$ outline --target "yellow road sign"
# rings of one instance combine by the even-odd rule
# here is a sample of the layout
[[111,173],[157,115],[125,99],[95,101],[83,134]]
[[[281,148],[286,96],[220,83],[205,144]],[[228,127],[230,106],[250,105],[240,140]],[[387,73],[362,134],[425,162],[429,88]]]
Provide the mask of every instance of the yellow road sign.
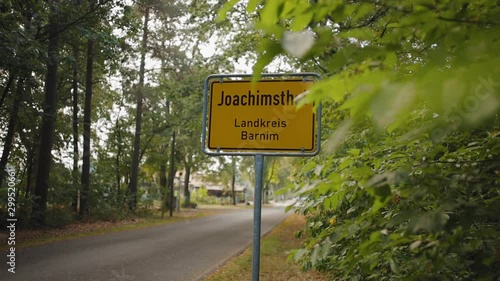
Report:
[[316,152],[317,140],[317,135],[316,131],[318,126],[315,113],[312,105],[306,105],[297,110],[295,101],[297,96],[305,92],[315,82],[311,80],[276,80],[272,79],[253,82],[246,80],[220,80],[211,81],[209,88],[207,136],[208,136],[207,146],[209,150],[244,152],[250,151],[285,152]]

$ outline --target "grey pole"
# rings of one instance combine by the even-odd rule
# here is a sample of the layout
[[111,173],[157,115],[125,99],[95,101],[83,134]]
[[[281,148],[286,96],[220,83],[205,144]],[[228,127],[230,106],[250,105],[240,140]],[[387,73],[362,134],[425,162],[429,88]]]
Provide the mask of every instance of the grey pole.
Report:
[[263,178],[264,156],[261,154],[255,154],[255,183],[254,206],[254,214],[253,237],[253,244],[252,267],[252,281],[259,281],[260,263],[260,251],[261,219],[261,201]]

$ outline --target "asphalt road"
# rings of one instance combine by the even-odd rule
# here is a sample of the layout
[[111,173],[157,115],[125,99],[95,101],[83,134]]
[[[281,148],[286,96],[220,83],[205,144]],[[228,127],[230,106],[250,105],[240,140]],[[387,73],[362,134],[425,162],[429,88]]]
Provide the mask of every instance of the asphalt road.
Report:
[[[142,229],[66,241],[17,250],[15,274],[8,272],[7,258],[4,251],[3,255],[0,276],[0,280],[5,281],[129,281],[175,281],[202,280],[205,275],[221,265],[225,261],[252,243],[253,209],[243,209],[202,218]],[[282,208],[262,208],[262,233],[266,233],[273,228],[287,216]]]

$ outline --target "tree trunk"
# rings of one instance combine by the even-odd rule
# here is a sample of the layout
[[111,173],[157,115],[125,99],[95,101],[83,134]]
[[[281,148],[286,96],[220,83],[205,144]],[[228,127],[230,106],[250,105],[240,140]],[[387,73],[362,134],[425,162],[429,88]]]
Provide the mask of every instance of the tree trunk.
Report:
[[15,75],[11,74],[9,74],[9,77],[6,85],[3,91],[3,93],[1,97],[0,98],[0,108],[2,107],[7,95],[9,91],[13,81],[14,81],[15,77]]
[[168,198],[169,198],[168,195],[169,193],[167,189],[167,181],[166,170],[166,166],[163,162],[160,166],[160,188],[162,196],[161,204],[163,205],[161,207],[162,213],[161,217],[163,218],[167,206]]
[[137,192],[138,178],[140,155],[140,142],[142,123],[144,81],[145,71],[145,57],[147,49],[148,32],[149,12],[149,7],[146,7],[145,10],[143,28],[143,35],[141,47],[141,58],[139,74],[139,84],[137,93],[136,112],[136,126],[134,138],[134,149],[133,154],[131,176],[129,188],[129,196],[128,201],[129,205],[129,209],[134,212],[136,208],[137,204]]
[[23,83],[24,79],[19,77],[17,84],[15,88],[15,96],[10,118],[8,123],[7,130],[7,134],[3,142],[3,147],[2,156],[0,159],[0,187],[3,181],[5,173],[5,170],[11,150],[18,121],[18,114],[23,94]]
[[73,169],[72,171],[73,189],[72,208],[75,213],[78,213],[78,195],[80,188],[79,189],[78,172],[79,174],[78,168],[79,152],[78,145],[79,147],[78,120],[78,62],[78,48],[76,45],[74,48],[74,57],[75,61],[73,67],[72,95],[72,99],[73,113],[72,117],[73,137]]
[[115,170],[116,176],[116,181],[117,185],[116,194],[116,202],[118,203],[120,202],[121,188],[121,179],[120,166],[121,148],[121,144],[120,146],[119,144],[118,149],[115,159],[116,171]]
[[172,134],[171,148],[169,176],[170,197],[169,212],[170,217],[172,217],[172,215],[174,207],[174,188],[175,168],[175,147],[176,137],[175,130]]
[[[81,182],[80,203],[80,218],[85,219],[88,215],[88,205],[90,186],[90,151],[91,129],[91,105],[93,90],[93,54],[94,40],[89,39],[87,43],[87,59],[86,72],[84,112],[83,135],[83,145],[82,168]],[[93,1],[89,9],[93,9]]]
[[190,208],[190,196],[189,183],[191,170],[191,166],[190,165],[186,165],[185,169],[184,182],[184,191],[185,201],[186,207]]
[[120,206],[121,206],[122,202],[121,197],[120,199],[121,193],[121,185],[122,177],[120,167],[120,160],[122,156],[122,151],[123,147],[122,136],[120,129],[121,129],[120,124],[120,117],[117,117],[116,121],[115,122],[114,130],[116,131],[116,138],[117,138],[116,142],[117,152],[115,156],[115,169],[116,191],[116,198],[115,203]]
[[44,225],[45,221],[50,170],[52,159],[52,149],[55,124],[57,101],[57,80],[58,58],[59,39],[57,18],[56,17],[58,1],[54,0],[51,6],[51,14],[49,18],[48,32],[49,36],[48,43],[48,51],[47,68],[45,88],[45,94],[44,111],[40,135],[40,145],[38,161],[38,166],[31,218],[33,225]]
[[33,176],[33,170],[34,162],[35,162],[33,158],[35,154],[35,150],[33,146],[29,151],[28,149],[27,160],[27,170],[26,175],[27,173],[27,178],[25,192],[25,198],[29,198],[29,197],[31,193],[31,187]]
[[31,189],[33,183],[36,178],[37,165],[36,167],[37,160],[36,160],[38,145],[34,144],[39,135],[38,131],[33,130],[32,132],[25,132],[22,130],[17,130],[22,144],[27,152],[26,159],[26,163],[27,169],[26,174],[26,184],[24,198],[30,198],[33,192],[32,187]]
[[271,170],[269,174],[266,173],[266,181],[263,188],[263,203],[267,204],[269,203],[270,187],[270,183],[274,175],[274,170],[275,158],[272,158],[271,166]]

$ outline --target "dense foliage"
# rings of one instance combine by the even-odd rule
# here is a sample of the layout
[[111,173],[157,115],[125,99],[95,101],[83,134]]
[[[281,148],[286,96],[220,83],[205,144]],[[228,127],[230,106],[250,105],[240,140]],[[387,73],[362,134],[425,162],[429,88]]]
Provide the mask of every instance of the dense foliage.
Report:
[[[232,69],[232,65],[216,57],[208,59],[201,51],[217,27],[211,19],[213,10],[221,6],[207,1],[129,1],[125,0],[85,1],[27,1],[9,0],[0,2],[0,49],[3,55],[0,59],[0,216],[5,223],[9,195],[15,201],[18,226],[59,225],[78,219],[117,219],[164,205],[166,195],[172,188],[175,171],[186,170],[186,187],[189,183],[189,172],[196,172],[206,162],[199,148],[199,140],[193,136],[200,135],[203,79],[209,74]],[[15,193],[8,192],[5,167],[14,168]]]
[[[286,58],[302,71],[317,71],[323,73],[323,80],[310,90],[303,102],[322,102],[324,115],[323,150],[319,156],[305,161],[291,188],[302,193],[295,210],[308,216],[308,225],[299,235],[308,234],[308,242],[293,256],[306,267],[328,271],[337,280],[495,280],[500,277],[500,190],[500,136],[499,119],[500,95],[499,86],[500,4],[496,1],[432,1],[327,1],[287,0],[267,1],[250,0],[245,8],[256,19],[253,25],[261,39],[257,49],[259,56],[253,70],[258,75],[273,60]],[[238,1],[230,1],[220,12],[219,20],[224,21],[227,14]]]

